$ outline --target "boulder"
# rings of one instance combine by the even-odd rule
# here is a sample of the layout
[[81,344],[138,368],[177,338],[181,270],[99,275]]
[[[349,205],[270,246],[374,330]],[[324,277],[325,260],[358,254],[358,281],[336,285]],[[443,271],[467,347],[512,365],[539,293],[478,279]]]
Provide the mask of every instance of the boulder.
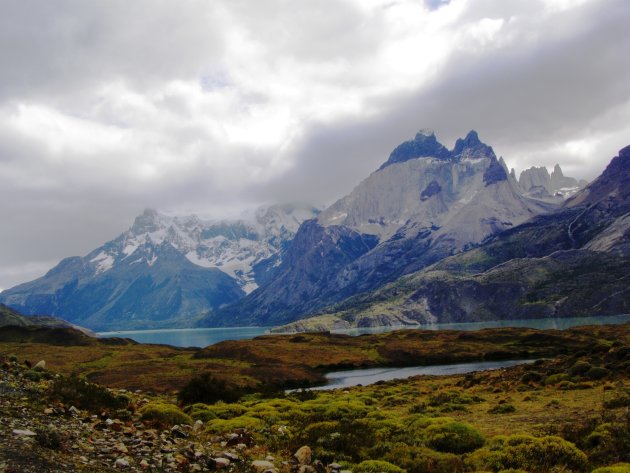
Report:
[[312,449],[308,446],[303,446],[298,449],[294,455],[294,457],[300,465],[310,465],[312,458]]
[[258,473],[263,473],[270,470],[275,470],[274,464],[272,462],[265,460],[256,460],[251,463],[252,468]]

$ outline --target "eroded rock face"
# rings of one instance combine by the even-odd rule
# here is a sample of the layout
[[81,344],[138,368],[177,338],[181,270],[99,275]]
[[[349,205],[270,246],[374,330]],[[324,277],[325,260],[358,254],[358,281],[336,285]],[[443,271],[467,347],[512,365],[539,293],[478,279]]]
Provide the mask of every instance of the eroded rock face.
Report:
[[571,177],[565,176],[557,163],[550,175],[546,167],[532,167],[521,172],[518,183],[521,190],[531,197],[541,199],[553,199],[560,200],[565,199],[573,195],[588,184],[585,180],[579,181]]
[[[346,328],[356,326],[361,317],[374,319],[373,313],[386,314],[390,320],[410,320],[420,323],[453,322],[624,314],[630,312],[630,296],[627,284],[628,269],[630,265],[630,147],[620,151],[599,178],[565,202],[564,207],[552,213],[539,216],[513,229],[497,234],[480,246],[447,259],[376,291],[346,302],[332,315],[320,317],[322,324],[334,319],[338,325],[345,324]],[[311,327],[321,323],[315,318],[307,320]]]
[[259,208],[249,220],[203,221],[195,216],[173,217],[148,209],[136,218],[130,229],[83,257],[73,257],[65,259],[41,278],[5,291],[0,300],[26,314],[52,314],[97,330],[157,328],[192,325],[200,315],[236,301],[268,279],[280,261],[287,242],[291,240],[302,222],[317,215],[319,211],[308,205],[278,205]]
[[554,209],[553,205],[524,197],[515,182],[509,178],[504,164],[497,159],[491,147],[480,141],[476,132],[472,131],[464,138],[459,140],[450,152],[429,132],[420,132],[415,139],[396,148],[386,163],[362,182],[350,193],[323,211],[317,218],[302,225],[277,271],[276,278],[233,307],[210,315],[203,323],[213,325],[225,320],[261,324],[276,324],[286,323],[358,293],[374,289],[403,275],[420,269],[481,242],[487,237],[515,226],[534,216]]

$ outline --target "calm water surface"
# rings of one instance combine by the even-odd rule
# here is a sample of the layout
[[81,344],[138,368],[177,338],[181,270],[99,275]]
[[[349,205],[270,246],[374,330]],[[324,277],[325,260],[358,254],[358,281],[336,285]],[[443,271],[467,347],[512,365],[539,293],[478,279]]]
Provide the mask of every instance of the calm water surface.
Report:
[[[233,328],[208,328],[149,330],[104,332],[97,334],[102,337],[119,337],[130,338],[141,343],[166,344],[181,347],[203,347],[226,340],[250,339],[266,333],[270,327],[235,327]],[[456,330],[467,330],[472,331],[487,328],[510,327],[525,327],[541,329],[565,329],[576,326],[606,324],[620,324],[630,321],[630,315],[619,315],[617,316],[583,317],[575,318],[518,320],[471,323],[431,324],[432,325],[374,327],[335,331],[335,333],[342,333],[353,335],[380,333],[403,329]]]
[[376,368],[351,370],[335,372],[331,372],[326,375],[327,381],[327,385],[310,388],[312,390],[328,390],[352,387],[352,386],[373,384],[379,381],[388,381],[396,379],[402,379],[420,375],[451,375],[468,373],[475,371],[490,370],[515,366],[521,364],[531,363],[535,360],[507,360],[503,361],[489,361],[444,365],[421,366],[417,367],[393,368]]
[[233,328],[205,328],[183,329],[171,329],[149,330],[105,332],[96,334],[101,337],[116,337],[129,338],[141,343],[164,344],[180,347],[205,347],[226,340],[231,340],[250,339],[265,333],[271,327],[237,327]]

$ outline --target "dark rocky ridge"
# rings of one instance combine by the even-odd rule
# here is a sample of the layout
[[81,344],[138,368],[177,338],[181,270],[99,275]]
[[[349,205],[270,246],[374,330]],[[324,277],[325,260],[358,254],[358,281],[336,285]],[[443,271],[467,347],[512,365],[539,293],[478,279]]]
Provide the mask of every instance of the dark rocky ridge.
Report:
[[121,263],[102,273],[94,275],[93,270],[88,264],[92,256],[67,258],[40,279],[17,286],[2,293],[2,302],[23,313],[49,313],[96,330],[167,327],[177,324],[190,324],[193,318],[209,308],[213,310],[237,300],[244,294],[234,279],[215,268],[203,268],[193,264],[167,242],[157,245],[147,241]]
[[433,131],[429,130],[422,130],[416,134],[415,139],[402,143],[393,150],[388,159],[379,169],[383,169],[391,164],[400,163],[420,157],[435,157],[441,159],[448,159],[452,157],[451,153],[448,149],[438,142]]
[[[491,147],[481,142],[476,132],[472,131],[464,138],[457,141],[453,151],[446,156],[432,133],[420,132],[410,146],[409,141],[391,155],[387,163],[357,187],[352,194],[341,199],[323,212],[318,219],[303,224],[289,247],[288,252],[272,279],[235,305],[210,314],[199,323],[203,326],[242,324],[276,325],[289,322],[360,293],[373,290],[402,276],[419,270],[478,243],[487,236],[500,232],[535,215],[548,211],[548,207],[522,197],[515,184],[509,181],[504,166],[497,159]],[[430,159],[415,159],[416,155],[429,152],[440,154]],[[418,151],[405,155],[400,149]],[[397,160],[404,154],[406,161]]]
[[[353,321],[365,313],[378,314],[380,322],[387,317],[421,323],[434,322],[466,322],[492,320],[630,314],[630,147],[621,150],[618,157],[614,158],[599,178],[566,202],[563,208],[553,213],[536,217],[524,224],[491,237],[481,246],[443,260],[431,267],[405,277],[376,291],[353,297],[326,311],[345,321]],[[368,317],[362,316],[363,323],[369,323]]]

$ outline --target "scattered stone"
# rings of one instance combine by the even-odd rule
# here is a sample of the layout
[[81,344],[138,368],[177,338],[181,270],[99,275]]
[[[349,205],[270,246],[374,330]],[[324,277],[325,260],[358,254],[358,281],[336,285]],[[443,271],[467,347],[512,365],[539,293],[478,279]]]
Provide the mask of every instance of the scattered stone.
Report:
[[114,466],[114,467],[118,469],[122,469],[129,468],[130,466],[130,464],[128,460],[124,458],[119,458],[115,461]]
[[327,473],[327,469],[325,465],[319,460],[315,460],[314,462],[313,460],[312,466],[317,473]]
[[78,416],[80,415],[80,411],[74,406],[71,406],[68,410],[68,411],[71,415]]
[[192,431],[196,433],[202,431],[203,429],[203,425],[204,425],[203,421],[199,420],[196,420],[194,424],[192,430]]
[[256,460],[251,463],[252,468],[257,472],[259,473],[263,473],[266,471],[270,470],[274,470],[274,464],[269,461],[265,460]]
[[36,436],[36,433],[30,430],[26,429],[15,429],[11,432],[15,435],[19,437],[32,437]]
[[240,460],[240,457],[237,455],[233,453],[229,452],[224,452],[220,455],[223,457],[228,459],[232,462],[236,462]]
[[180,426],[176,425],[171,428],[171,433],[174,437],[181,438],[188,438],[189,434],[183,430]]
[[33,368],[35,370],[45,370],[46,368],[46,363],[44,360],[40,360],[38,363],[37,362]]
[[115,446],[115,448],[116,450],[121,453],[128,453],[129,450],[127,448],[124,444],[120,443]]
[[294,455],[295,459],[297,460],[300,465],[308,465],[311,463],[312,455],[312,449],[308,446],[303,446],[298,449]]
[[227,468],[230,464],[230,460],[226,458],[219,457],[214,459],[216,469],[222,469]]

